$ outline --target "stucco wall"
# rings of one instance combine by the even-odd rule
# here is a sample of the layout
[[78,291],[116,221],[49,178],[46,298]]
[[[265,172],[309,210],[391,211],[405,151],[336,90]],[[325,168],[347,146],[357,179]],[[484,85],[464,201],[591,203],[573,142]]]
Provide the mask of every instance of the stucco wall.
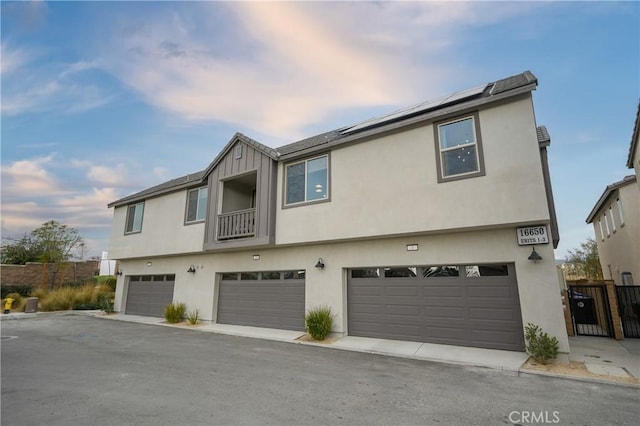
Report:
[[127,206],[117,207],[114,212],[108,252],[111,259],[119,259],[132,257],[195,252],[201,251],[204,238],[204,222],[188,225],[184,224],[187,190],[145,200],[142,227],[142,232],[128,235],[124,235],[127,210]]
[[[547,223],[549,219],[533,111],[530,97],[526,96],[517,101],[480,110],[479,114],[486,175],[478,177],[441,183],[437,182],[436,154],[433,126],[430,124],[377,138],[377,139],[332,150],[330,158],[330,202],[282,209],[282,190],[278,191],[276,244],[285,244],[444,230],[463,229],[518,223]],[[284,164],[279,164],[278,185],[282,189]]]
[[[617,193],[612,194],[608,201],[598,213],[594,220],[594,226],[600,260],[603,273],[605,279],[613,279],[617,286],[622,284],[621,273],[627,271],[632,273],[635,285],[640,284],[640,192],[636,184],[632,183],[619,188]],[[614,233],[611,224],[608,236],[604,223],[606,212],[608,220],[614,219],[616,228]],[[621,226],[618,206],[616,198],[621,200],[624,225]],[[599,221],[603,222],[604,234],[600,230]],[[613,214],[608,213],[611,206]]]
[[[537,246],[536,250],[544,259],[536,265],[527,259],[532,247],[517,247],[515,228],[499,230],[456,233],[404,238],[396,238],[275,248],[227,253],[205,254],[187,256],[125,260],[121,262],[122,276],[118,278],[115,310],[123,312],[126,301],[126,275],[176,273],[174,301],[185,302],[189,310],[198,308],[204,321],[215,319],[216,272],[291,270],[306,269],[306,309],[319,305],[328,304],[337,315],[334,332],[347,333],[346,267],[418,265],[511,262],[515,263],[524,325],[531,322],[539,325],[550,334],[559,337],[561,352],[569,352],[553,252],[551,245]],[[320,256],[327,266],[321,271],[313,267]],[[419,250],[411,253],[406,250],[406,244],[419,244]],[[186,272],[192,263],[197,267],[197,273],[191,274]],[[260,261],[252,260],[255,253],[260,255]]]

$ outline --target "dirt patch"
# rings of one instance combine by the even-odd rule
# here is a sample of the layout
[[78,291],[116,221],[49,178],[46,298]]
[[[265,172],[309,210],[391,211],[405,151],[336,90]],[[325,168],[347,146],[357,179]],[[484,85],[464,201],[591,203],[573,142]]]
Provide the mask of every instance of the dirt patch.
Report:
[[316,340],[312,338],[309,334],[304,334],[304,335],[296,339],[297,340],[303,342],[310,342],[324,344],[329,344],[334,343],[337,339],[337,337],[328,337],[323,340]]
[[640,384],[640,379],[633,377],[620,377],[616,376],[602,375],[590,372],[582,362],[572,361],[567,364],[554,363],[545,365],[537,362],[530,358],[523,366],[521,370],[532,370],[546,372],[571,377],[594,378],[623,383]]

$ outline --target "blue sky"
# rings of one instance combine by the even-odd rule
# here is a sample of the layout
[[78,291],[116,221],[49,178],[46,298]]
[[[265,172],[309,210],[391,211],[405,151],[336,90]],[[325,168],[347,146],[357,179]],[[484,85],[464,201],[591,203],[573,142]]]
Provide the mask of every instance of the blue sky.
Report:
[[534,100],[537,123],[546,125],[552,137],[549,159],[561,235],[558,259],[594,233],[584,220],[606,186],[633,172],[625,167],[640,91],[640,2],[374,2],[327,3],[279,2],[1,2],[1,97],[2,237],[18,237],[52,218],[79,230],[87,242],[86,256],[99,255],[107,246],[112,214],[106,204],[156,183],[204,169],[237,130],[272,148],[446,94],[530,70],[540,79]]

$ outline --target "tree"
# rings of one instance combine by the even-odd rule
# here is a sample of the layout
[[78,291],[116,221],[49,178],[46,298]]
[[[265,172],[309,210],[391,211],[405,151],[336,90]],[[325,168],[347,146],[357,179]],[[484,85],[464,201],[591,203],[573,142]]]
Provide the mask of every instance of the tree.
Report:
[[596,240],[589,238],[583,243],[581,243],[581,249],[568,250],[567,263],[571,265],[571,274],[576,276],[578,278],[584,278],[596,280],[604,279],[599,258]]
[[41,226],[19,240],[15,241],[11,244],[4,244],[2,247],[2,263],[19,264],[35,261],[54,265],[51,271],[49,279],[49,285],[52,286],[58,273],[63,268],[64,263],[73,258],[72,254],[73,250],[82,246],[85,242],[76,229],[68,227],[54,220],[50,220]]
[[24,265],[28,262],[38,262],[42,254],[41,246],[30,236],[25,234],[20,240],[10,239],[6,239],[13,242],[3,245],[0,253],[1,263],[4,264]]

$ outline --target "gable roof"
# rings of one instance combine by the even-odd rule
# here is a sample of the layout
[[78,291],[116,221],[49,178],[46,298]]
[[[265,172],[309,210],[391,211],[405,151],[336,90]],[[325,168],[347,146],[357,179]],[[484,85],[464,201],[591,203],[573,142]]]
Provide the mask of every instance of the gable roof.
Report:
[[537,85],[537,79],[529,70],[523,73],[454,93],[450,95],[441,97],[390,113],[380,117],[369,119],[359,123],[327,132],[277,148],[278,153],[285,159],[329,148],[358,139],[393,129],[399,125],[406,125],[425,120],[431,120],[437,117],[467,108],[474,107],[508,97],[534,90]]
[[605,205],[609,198],[614,192],[620,188],[625,186],[636,182],[636,175],[630,175],[623,178],[623,180],[619,181],[607,186],[605,190],[599,199],[590,213],[586,220],[587,223],[592,223],[595,217],[601,209],[603,205]]
[[638,144],[638,140],[640,137],[640,101],[639,101],[634,128],[631,140],[627,162],[626,164],[628,168],[633,168],[633,161],[636,149]]
[[227,154],[236,143],[236,142],[240,141],[250,146],[268,156],[274,160],[278,159],[279,155],[277,151],[252,139],[245,135],[237,131],[222,150],[204,171],[204,177],[206,178],[216,166]]
[[110,203],[107,207],[117,207],[160,195],[194,186],[205,181],[207,177],[237,141],[241,141],[277,161],[294,158],[347,143],[396,128],[454,113],[461,110],[471,108],[534,90],[537,85],[537,79],[529,70],[500,80],[457,92],[382,116],[326,132],[274,149],[260,143],[239,132],[235,134],[211,163],[204,170],[174,179],[128,196]]
[[204,170],[177,178],[168,181],[133,194],[112,202],[108,204],[108,207],[116,207],[143,200],[152,196],[156,196],[183,189],[202,183],[204,176]]

